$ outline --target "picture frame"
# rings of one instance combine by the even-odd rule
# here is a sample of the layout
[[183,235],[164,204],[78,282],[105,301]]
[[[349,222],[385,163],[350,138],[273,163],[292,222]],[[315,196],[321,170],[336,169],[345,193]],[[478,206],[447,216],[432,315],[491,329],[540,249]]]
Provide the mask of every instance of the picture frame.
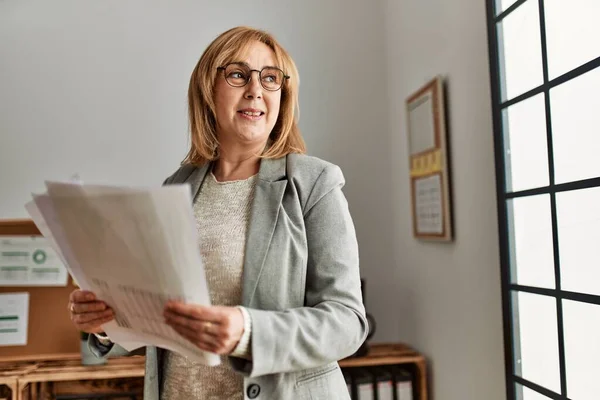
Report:
[[453,241],[453,235],[450,179],[449,174],[448,139],[446,123],[446,112],[444,88],[444,82],[442,76],[436,76],[406,99],[406,123],[408,141],[412,220],[413,226],[413,236],[418,239],[437,241]]

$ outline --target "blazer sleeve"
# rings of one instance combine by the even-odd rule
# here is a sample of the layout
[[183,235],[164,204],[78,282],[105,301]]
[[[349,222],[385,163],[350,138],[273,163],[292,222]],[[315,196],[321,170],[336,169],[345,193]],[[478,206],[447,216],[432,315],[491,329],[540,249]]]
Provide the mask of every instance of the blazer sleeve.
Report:
[[308,197],[304,210],[304,217],[308,250],[305,301],[304,307],[282,311],[269,311],[248,308],[253,327],[251,341],[253,360],[229,358],[233,368],[248,377],[313,368],[344,358],[356,352],[365,339],[368,332],[368,327],[360,287],[359,258],[355,230],[342,189],[344,179],[340,168],[330,163],[320,174]]
[[145,346],[130,352],[121,346],[115,343],[111,343],[109,346],[105,346],[99,342],[95,335],[90,334],[88,338],[88,346],[90,350],[96,357],[101,358],[122,357],[138,355],[145,355]]

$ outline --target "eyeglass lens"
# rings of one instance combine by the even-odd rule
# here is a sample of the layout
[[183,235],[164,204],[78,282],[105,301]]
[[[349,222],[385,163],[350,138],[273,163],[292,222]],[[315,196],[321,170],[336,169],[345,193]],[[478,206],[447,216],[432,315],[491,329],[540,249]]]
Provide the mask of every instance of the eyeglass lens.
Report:
[[[239,87],[246,85],[250,80],[252,71],[246,66],[242,64],[229,64],[225,69],[225,77],[230,86]],[[284,77],[283,71],[272,67],[266,67],[261,70],[259,74],[261,85],[267,90],[278,90],[282,85]]]

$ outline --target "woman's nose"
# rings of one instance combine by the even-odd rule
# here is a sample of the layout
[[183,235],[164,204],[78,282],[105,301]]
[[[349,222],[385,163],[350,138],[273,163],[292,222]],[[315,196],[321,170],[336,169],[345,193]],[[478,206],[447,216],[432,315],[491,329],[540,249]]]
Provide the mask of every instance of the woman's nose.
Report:
[[246,98],[261,98],[263,89],[260,83],[260,76],[258,71],[253,71],[250,80],[246,86],[247,89],[245,95]]

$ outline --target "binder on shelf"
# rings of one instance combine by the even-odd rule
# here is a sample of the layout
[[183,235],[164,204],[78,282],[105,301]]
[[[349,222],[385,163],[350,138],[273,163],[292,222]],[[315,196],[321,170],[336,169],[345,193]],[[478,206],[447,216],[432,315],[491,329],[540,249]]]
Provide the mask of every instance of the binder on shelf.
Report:
[[350,371],[352,386],[352,400],[375,400],[373,388],[373,380],[372,375],[368,372],[366,368],[358,367],[356,368],[351,368]]
[[394,399],[399,400],[414,400],[413,381],[413,374],[406,368],[401,367],[394,365],[388,365],[390,366],[381,367],[385,369],[392,375],[392,382],[394,395]]
[[371,372],[373,383],[375,399],[378,400],[395,400],[393,386],[394,386],[392,373],[388,370],[384,368],[376,366],[368,367],[369,374]]

